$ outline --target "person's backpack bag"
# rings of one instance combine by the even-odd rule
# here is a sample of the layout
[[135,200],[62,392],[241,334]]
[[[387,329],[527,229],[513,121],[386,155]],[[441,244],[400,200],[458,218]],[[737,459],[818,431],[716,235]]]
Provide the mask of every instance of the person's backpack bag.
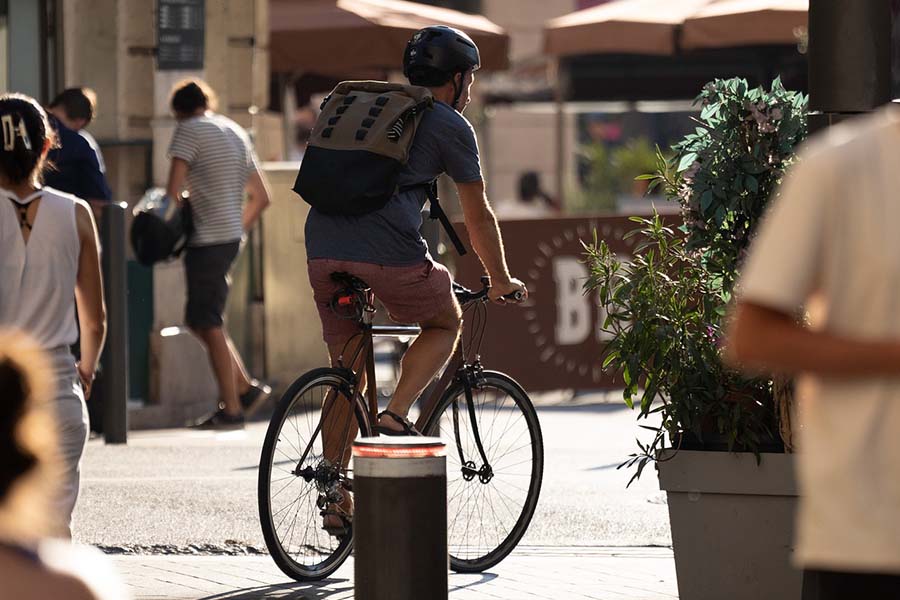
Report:
[[131,230],[131,242],[136,258],[141,264],[148,266],[180,255],[185,248],[192,229],[192,216],[188,202],[179,203],[168,197],[161,188],[154,188],[147,191],[141,200],[134,208]]
[[[383,208],[398,191],[398,177],[408,158],[418,126],[426,111],[433,108],[434,100],[429,88],[373,81],[347,81],[339,84],[323,101],[320,114],[313,128],[293,190],[305,201],[323,214],[357,216]],[[465,249],[439,205],[434,182],[424,182],[418,186],[426,189],[431,205],[431,218],[440,219],[460,254],[465,254]]]

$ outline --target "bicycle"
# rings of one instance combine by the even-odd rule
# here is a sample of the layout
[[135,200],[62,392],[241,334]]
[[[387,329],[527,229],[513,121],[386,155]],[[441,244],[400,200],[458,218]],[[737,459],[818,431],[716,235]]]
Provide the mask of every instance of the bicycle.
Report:
[[[277,566],[288,576],[301,582],[324,579],[338,569],[352,551],[352,519],[343,534],[332,535],[323,529],[322,519],[352,497],[353,482],[349,459],[353,438],[371,436],[378,411],[372,340],[379,336],[412,336],[419,333],[418,326],[372,325],[373,296],[365,282],[345,274],[332,275],[343,286],[332,301],[332,308],[360,323],[360,342],[347,363],[342,355],[336,367],[314,369],[298,378],[283,394],[270,421],[260,459],[258,490],[260,519],[266,545]],[[462,337],[440,379],[427,388],[416,403],[421,409],[414,426],[425,435],[443,438],[447,446],[448,498],[448,543],[451,568],[457,572],[481,572],[496,565],[514,549],[528,528],[539,498],[543,472],[543,442],[537,414],[525,390],[506,374],[485,370],[478,355],[485,330],[489,283],[482,277],[482,291],[474,292],[454,283],[454,292],[465,315],[472,315],[472,328]],[[326,448],[323,422],[332,439],[340,440],[338,451]],[[358,388],[363,372],[368,384],[364,392]]]

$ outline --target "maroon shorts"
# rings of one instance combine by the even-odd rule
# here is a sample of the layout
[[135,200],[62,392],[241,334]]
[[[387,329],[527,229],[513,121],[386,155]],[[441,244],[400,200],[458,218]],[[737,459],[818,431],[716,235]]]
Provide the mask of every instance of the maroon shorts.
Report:
[[365,281],[387,310],[392,320],[402,324],[416,324],[426,321],[452,309],[456,301],[452,291],[452,279],[446,267],[428,260],[416,266],[395,267],[359,262],[324,259],[313,259],[308,262],[309,280],[314,293],[314,299],[322,322],[323,338],[327,344],[337,344],[345,342],[359,331],[359,325],[354,321],[339,317],[331,310],[330,303],[335,293],[341,287],[329,277],[335,272],[346,272]]

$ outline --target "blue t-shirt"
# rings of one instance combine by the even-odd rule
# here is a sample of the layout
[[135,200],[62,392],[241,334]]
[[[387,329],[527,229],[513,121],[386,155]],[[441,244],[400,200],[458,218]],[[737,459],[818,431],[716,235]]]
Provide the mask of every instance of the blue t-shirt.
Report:
[[66,128],[54,115],[48,115],[51,125],[58,135],[58,147],[49,151],[48,158],[52,166],[44,170],[43,176],[44,184],[83,199],[94,200],[111,200],[112,196],[98,152],[86,137],[79,132]]
[[[307,255],[309,259],[322,258],[363,262],[389,266],[409,266],[422,263],[428,255],[427,245],[420,233],[422,222],[422,209],[427,198],[423,187],[396,194],[382,209],[360,216],[345,216],[325,215],[314,209],[310,210],[305,229]],[[429,182],[445,172],[457,183],[470,183],[482,180],[478,148],[474,130],[466,118],[447,104],[436,102],[434,108],[422,118],[410,151],[408,163],[401,172],[398,182],[401,187]]]

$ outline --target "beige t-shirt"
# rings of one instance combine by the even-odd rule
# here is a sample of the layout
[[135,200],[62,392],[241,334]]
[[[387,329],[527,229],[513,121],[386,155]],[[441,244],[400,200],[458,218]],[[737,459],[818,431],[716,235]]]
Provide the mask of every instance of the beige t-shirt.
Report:
[[[837,335],[869,340],[900,339],[900,109],[889,107],[837,126],[812,139],[801,152],[801,159],[790,171],[778,201],[771,208],[752,247],[737,291],[742,300],[792,313],[814,297],[822,307],[811,327]],[[836,379],[806,376],[798,384],[800,430],[797,463],[801,494],[796,558],[803,567],[842,570],[900,573],[900,378]]]

